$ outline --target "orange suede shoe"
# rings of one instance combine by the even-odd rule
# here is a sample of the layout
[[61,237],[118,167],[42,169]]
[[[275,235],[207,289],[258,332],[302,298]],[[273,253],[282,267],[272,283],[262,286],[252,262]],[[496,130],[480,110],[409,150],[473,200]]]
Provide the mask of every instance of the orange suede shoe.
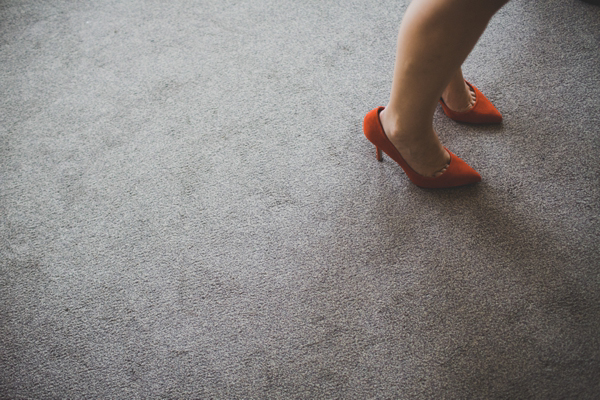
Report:
[[428,188],[446,188],[466,185],[475,183],[481,181],[481,176],[472,168],[466,163],[447,149],[446,150],[449,154],[451,158],[449,165],[445,172],[436,177],[426,177],[419,174],[410,167],[396,148],[389,140],[384,131],[379,118],[379,114],[385,107],[379,107],[370,111],[364,119],[364,133],[368,140],[375,145],[377,160],[382,162],[382,151],[399,164],[411,181],[419,187]]
[[461,122],[477,124],[494,124],[502,122],[502,115],[484,95],[473,85],[466,81],[465,81],[469,87],[473,90],[476,95],[475,103],[472,108],[464,112],[457,112],[450,109],[440,97],[440,103],[445,114],[450,118],[458,122]]

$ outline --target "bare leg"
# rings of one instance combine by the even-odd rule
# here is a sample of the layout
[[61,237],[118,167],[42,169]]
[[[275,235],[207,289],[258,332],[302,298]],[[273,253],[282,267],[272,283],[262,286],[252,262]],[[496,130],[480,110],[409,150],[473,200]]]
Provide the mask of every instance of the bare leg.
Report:
[[475,104],[476,96],[474,92],[469,87],[465,82],[461,69],[459,68],[452,76],[450,81],[442,93],[442,97],[445,103],[451,110],[461,112],[467,111]]
[[413,0],[406,12],[399,30],[396,59],[390,101],[379,116],[386,135],[399,151],[408,164],[418,173],[425,176],[439,176],[445,169],[450,159],[449,155],[442,146],[433,128],[433,116],[440,97],[451,81],[458,80],[461,65],[472,49],[483,32],[492,16],[507,0]]

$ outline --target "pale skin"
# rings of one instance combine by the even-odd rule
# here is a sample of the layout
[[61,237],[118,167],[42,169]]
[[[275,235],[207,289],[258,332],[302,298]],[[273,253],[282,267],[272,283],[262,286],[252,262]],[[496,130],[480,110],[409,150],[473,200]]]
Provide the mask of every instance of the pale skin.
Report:
[[436,177],[442,174],[448,166],[450,157],[440,142],[433,126],[433,116],[439,100],[441,96],[448,107],[456,111],[467,111],[474,105],[475,95],[466,84],[463,77],[461,66],[485,29],[490,19],[508,0],[413,0],[407,9],[399,29],[395,67],[389,103],[380,114],[380,120],[387,136],[410,166],[418,173],[424,176]]

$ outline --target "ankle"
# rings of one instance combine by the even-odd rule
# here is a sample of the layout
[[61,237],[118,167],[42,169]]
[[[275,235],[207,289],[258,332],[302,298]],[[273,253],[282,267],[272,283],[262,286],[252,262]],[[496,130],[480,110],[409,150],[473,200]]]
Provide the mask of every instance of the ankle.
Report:
[[424,126],[417,126],[418,124],[411,125],[406,123],[407,118],[401,118],[392,108],[386,107],[381,112],[379,116],[381,124],[386,135],[392,142],[396,142],[400,140],[404,142],[410,142],[414,141],[417,142],[422,141],[425,132],[431,130],[431,125],[421,124]]
[[397,118],[389,107],[385,107],[379,114],[379,119],[385,134],[390,138],[396,135],[398,130],[397,125],[398,118]]

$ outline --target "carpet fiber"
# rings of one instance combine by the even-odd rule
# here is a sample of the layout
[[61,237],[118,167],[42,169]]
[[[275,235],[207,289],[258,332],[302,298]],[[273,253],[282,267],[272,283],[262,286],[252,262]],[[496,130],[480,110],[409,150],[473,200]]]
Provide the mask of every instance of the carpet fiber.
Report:
[[484,181],[471,187],[436,191],[416,188],[387,156],[381,164],[361,130],[365,112],[388,101],[395,54],[396,32],[408,1],[254,0],[108,0],[85,2],[66,0],[0,0],[0,398],[273,398],[532,399],[599,398],[600,388],[600,8],[578,0],[513,0],[497,14],[464,65],[465,75],[504,113],[504,124],[494,127],[455,124],[437,109],[434,124],[443,144],[481,173]]

